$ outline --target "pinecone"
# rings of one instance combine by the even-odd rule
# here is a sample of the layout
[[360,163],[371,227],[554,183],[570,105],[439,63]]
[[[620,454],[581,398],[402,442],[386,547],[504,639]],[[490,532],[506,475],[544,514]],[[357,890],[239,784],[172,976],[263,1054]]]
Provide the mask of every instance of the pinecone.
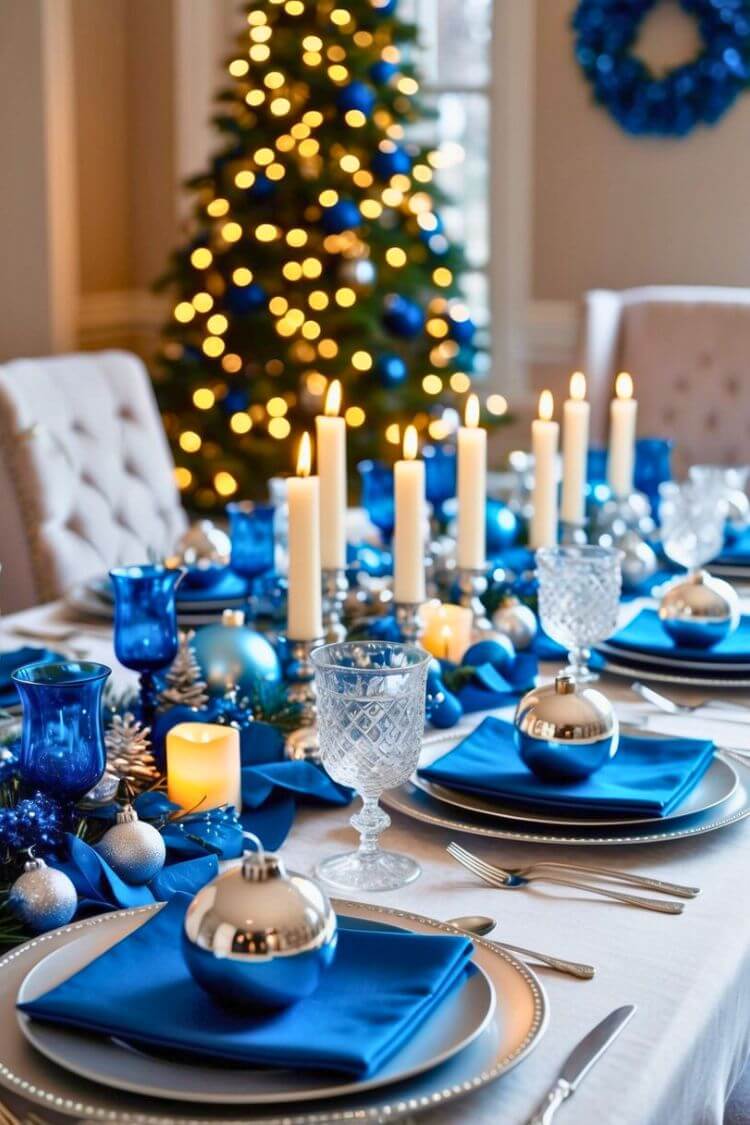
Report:
[[209,704],[205,681],[201,678],[201,671],[191,644],[195,635],[194,631],[180,632],[178,653],[166,676],[167,687],[160,693],[159,700],[160,708],[165,710],[171,707],[181,705],[196,709],[203,709]]
[[107,752],[107,773],[126,781],[136,794],[152,786],[161,776],[151,751],[150,728],[142,725],[130,711],[123,715],[115,714],[109,727],[105,733],[105,744]]

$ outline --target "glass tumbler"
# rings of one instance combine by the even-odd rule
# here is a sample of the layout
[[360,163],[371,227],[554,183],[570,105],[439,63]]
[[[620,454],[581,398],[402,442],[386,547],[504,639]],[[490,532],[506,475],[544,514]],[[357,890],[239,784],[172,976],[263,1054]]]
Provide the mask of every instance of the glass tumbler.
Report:
[[542,627],[549,636],[568,650],[568,666],[565,671],[578,683],[590,682],[599,678],[588,666],[591,647],[610,636],[616,629],[621,589],[621,553],[618,549],[591,545],[540,548],[535,554],[539,583],[539,611]]
[[414,646],[382,641],[366,641],[325,645],[312,653],[317,688],[319,741],[322,764],[334,781],[355,789],[362,800],[362,807],[349,821],[360,834],[359,849],[323,860],[317,867],[318,876],[334,888],[347,891],[381,891],[397,889],[419,877],[420,867],[411,857],[381,850],[378,843],[379,834],[390,824],[390,818],[377,804],[383,791],[404,784],[418,764],[425,719],[426,674],[431,655]]

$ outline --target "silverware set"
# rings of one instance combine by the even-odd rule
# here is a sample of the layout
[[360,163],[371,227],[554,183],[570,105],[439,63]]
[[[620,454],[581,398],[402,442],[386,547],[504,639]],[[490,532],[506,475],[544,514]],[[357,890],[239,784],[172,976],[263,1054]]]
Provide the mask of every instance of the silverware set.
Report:
[[[580,979],[590,980],[595,976],[596,968],[590,965],[571,961],[506,942],[494,940],[489,944],[533,960],[562,973]],[[458,930],[479,936],[488,935],[496,926],[496,921],[490,917],[481,916],[466,916],[449,919],[447,923]]]
[[681,914],[684,908],[684,901],[676,902],[630,894],[590,882],[567,878],[567,873],[584,875],[595,874],[609,881],[645,888],[666,895],[687,899],[694,898],[699,892],[699,888],[685,886],[605,868],[546,861],[521,868],[505,869],[484,860],[453,841],[446,850],[458,862],[483,882],[496,888],[516,890],[537,881],[584,891],[631,906],[666,914]]

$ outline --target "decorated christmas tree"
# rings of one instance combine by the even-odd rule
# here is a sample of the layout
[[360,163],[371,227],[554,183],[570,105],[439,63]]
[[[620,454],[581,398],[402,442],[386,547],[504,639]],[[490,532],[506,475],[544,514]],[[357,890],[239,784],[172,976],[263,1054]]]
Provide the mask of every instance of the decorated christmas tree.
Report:
[[441,153],[411,141],[410,126],[426,118],[412,61],[417,29],[400,19],[393,0],[255,0],[247,6],[247,24],[228,63],[230,85],[218,93],[215,124],[222,142],[207,171],[189,181],[195,200],[189,241],[174,253],[162,283],[174,297],[172,317],[165,329],[157,373],[157,389],[186,504],[206,510],[220,508],[228,498],[261,494],[270,475],[291,469],[299,433],[323,407],[327,385],[334,377],[342,381],[351,458],[394,454],[404,422],[414,422],[423,435],[438,440],[448,431],[443,411],[468,390],[475,356],[474,327],[457,285],[464,255],[445,238],[434,177]]

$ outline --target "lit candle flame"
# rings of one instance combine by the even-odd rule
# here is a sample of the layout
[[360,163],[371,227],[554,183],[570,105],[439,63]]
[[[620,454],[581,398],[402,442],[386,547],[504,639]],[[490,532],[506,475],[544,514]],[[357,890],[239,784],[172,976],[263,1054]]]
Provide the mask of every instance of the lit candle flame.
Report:
[[342,391],[341,382],[336,379],[330,383],[325,400],[324,412],[326,416],[335,417],[339,415],[342,401]]
[[312,449],[310,436],[308,432],[303,432],[300,442],[297,463],[297,476],[302,477],[307,477],[310,475],[312,462]]
[[583,372],[577,371],[571,375],[569,387],[570,399],[577,401],[584,401],[586,394],[586,379]]
[[618,373],[615,384],[615,391],[618,399],[627,400],[633,398],[633,380],[629,372],[622,372]]
[[466,402],[465,415],[465,426],[469,428],[477,428],[479,424],[480,414],[480,408],[478,396],[475,394],[470,394]]
[[551,421],[554,411],[554,400],[551,391],[546,389],[541,392],[539,400],[538,413],[539,419],[543,421]]
[[403,456],[404,460],[411,461],[416,459],[418,450],[418,437],[416,427],[412,425],[408,425],[405,430],[403,442]]
[[441,637],[443,652],[443,659],[448,659],[450,648],[450,643],[452,634],[450,626],[446,624],[441,628]]

